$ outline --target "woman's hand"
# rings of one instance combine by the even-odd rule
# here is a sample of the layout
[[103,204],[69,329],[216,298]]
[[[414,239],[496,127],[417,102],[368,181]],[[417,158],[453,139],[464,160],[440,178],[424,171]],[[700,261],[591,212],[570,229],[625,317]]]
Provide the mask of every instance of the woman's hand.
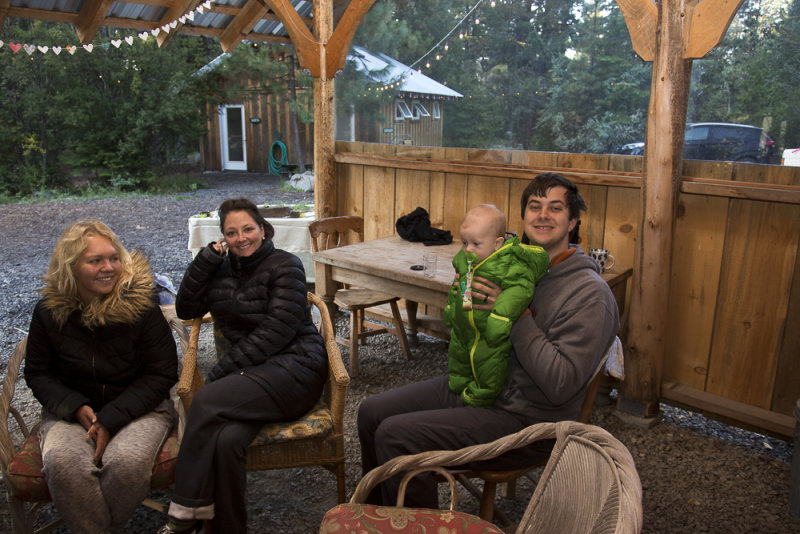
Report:
[[473,309],[484,310],[491,310],[498,297],[503,291],[500,287],[484,277],[474,276],[472,283],[472,295]]
[[87,405],[83,405],[74,413],[77,420],[87,431],[86,440],[94,440],[95,445],[94,462],[99,468],[102,464],[102,457],[106,447],[110,439],[110,432],[98,421],[96,416],[91,407]]
[[228,245],[224,237],[220,237],[216,242],[211,245],[218,254],[223,255],[227,253],[228,249]]

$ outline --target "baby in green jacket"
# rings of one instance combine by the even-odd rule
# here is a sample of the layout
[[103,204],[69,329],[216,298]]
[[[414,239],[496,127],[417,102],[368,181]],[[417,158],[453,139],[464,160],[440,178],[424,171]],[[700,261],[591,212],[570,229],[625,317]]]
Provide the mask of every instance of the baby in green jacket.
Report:
[[[506,220],[502,211],[490,204],[480,204],[467,212],[460,226],[462,248],[453,259],[453,265],[458,275],[453,285],[459,290],[450,293],[444,313],[445,324],[451,328],[448,365],[450,390],[461,395],[465,404],[476,406],[491,406],[504,385],[507,376],[508,358],[511,350],[510,333],[513,323],[529,305],[532,299],[535,285],[549,268],[549,256],[541,247],[521,244],[517,236],[505,240]],[[487,296],[472,292],[472,276],[482,276],[504,289],[490,311],[472,309],[472,298],[485,301]]]

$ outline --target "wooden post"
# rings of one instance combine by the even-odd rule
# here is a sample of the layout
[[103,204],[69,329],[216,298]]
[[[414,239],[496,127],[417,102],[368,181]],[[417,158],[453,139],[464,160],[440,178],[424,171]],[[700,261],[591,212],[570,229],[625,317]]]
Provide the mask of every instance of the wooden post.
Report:
[[646,60],[654,60],[645,144],[643,179],[641,191],[642,216],[634,263],[629,325],[625,358],[626,376],[618,402],[620,412],[649,419],[659,414],[663,360],[665,355],[666,320],[669,300],[674,216],[681,184],[682,154],[692,63],[692,58],[702,57],[721,41],[730,22],[741,4],[741,0],[679,0],[654,3],[650,0],[617,0],[626,20],[635,50]]
[[[314,167],[315,185],[314,190],[316,218],[335,216],[336,200],[336,193],[333,156],[335,147],[334,116],[334,73],[326,73],[326,46],[319,46],[320,74],[314,78]],[[313,5],[314,35],[318,43],[327,43],[333,33],[333,7],[331,1],[316,1]]]
[[685,126],[692,61],[683,58],[684,0],[658,3],[658,26],[660,30],[656,35],[656,54],[654,62],[646,133],[643,184],[641,190],[642,213],[641,228],[634,261],[634,278],[626,355],[626,376],[618,408],[624,412],[643,417],[658,415],[662,364],[664,355],[670,276],[673,222],[681,178],[683,138]]

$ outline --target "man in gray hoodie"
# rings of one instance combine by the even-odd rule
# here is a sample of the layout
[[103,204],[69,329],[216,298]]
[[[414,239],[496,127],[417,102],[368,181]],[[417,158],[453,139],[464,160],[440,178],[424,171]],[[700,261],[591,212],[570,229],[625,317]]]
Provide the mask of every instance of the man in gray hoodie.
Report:
[[[527,186],[521,197],[521,212],[524,225],[523,241],[540,246],[550,255],[549,271],[539,282],[529,308],[515,323],[511,333],[512,350],[506,384],[492,407],[465,406],[459,396],[449,390],[446,375],[377,394],[364,400],[359,408],[358,427],[364,473],[396,456],[432,450],[453,450],[494,440],[540,422],[577,419],[589,381],[619,330],[619,312],[610,288],[600,276],[597,265],[577,246],[580,213],[587,208],[574,183],[558,174],[546,173],[538,176]],[[551,451],[553,442],[540,442],[480,465],[485,469],[518,468],[535,462]],[[405,507],[438,508],[438,500],[435,475],[427,474],[415,477],[406,489]],[[476,277],[473,281],[473,308],[490,309],[502,290],[490,281]],[[393,477],[380,485],[371,493],[368,502],[375,504],[395,505],[399,477]]]

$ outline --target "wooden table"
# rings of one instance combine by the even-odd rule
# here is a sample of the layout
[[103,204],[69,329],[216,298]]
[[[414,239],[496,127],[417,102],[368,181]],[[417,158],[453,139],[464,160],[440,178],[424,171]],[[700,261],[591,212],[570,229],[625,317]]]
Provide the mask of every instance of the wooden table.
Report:
[[[346,283],[398,296],[406,300],[409,340],[414,341],[417,331],[417,311],[419,302],[439,308],[445,308],[448,293],[455,275],[452,260],[460,248],[460,243],[440,246],[430,246],[406,241],[397,236],[392,236],[313,253],[312,257],[315,267],[316,292],[331,309],[338,283]],[[620,272],[608,271],[602,275],[611,288],[621,313],[624,309],[627,283],[632,273],[632,268]],[[412,270],[411,265],[421,265],[423,253],[434,253],[438,256],[436,276],[432,278],[425,277],[422,271]]]

